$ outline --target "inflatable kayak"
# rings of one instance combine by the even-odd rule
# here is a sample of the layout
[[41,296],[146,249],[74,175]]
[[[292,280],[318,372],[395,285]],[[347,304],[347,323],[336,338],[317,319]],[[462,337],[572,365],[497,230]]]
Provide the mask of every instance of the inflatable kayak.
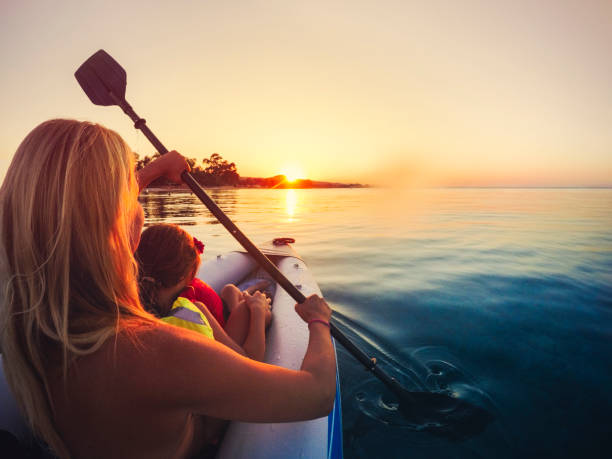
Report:
[[[220,459],[298,458],[342,458],[342,424],[339,379],[337,371],[336,384],[336,396],[332,412],[326,417],[308,421],[288,423],[253,423],[231,422],[221,443],[216,457]],[[307,347],[309,333],[306,325],[294,310],[295,302],[281,287],[274,289],[272,307],[273,318],[267,334],[265,362],[292,369],[299,369]],[[202,263],[197,276],[218,292],[228,283],[245,285],[256,279],[268,277],[248,254],[240,252],[231,252]],[[274,245],[271,241],[259,247],[278,267],[281,272],[306,296],[315,293],[321,295],[320,289],[304,262],[289,244]],[[28,441],[28,431],[20,415],[6,383],[0,360],[0,430],[8,431],[22,441]]]
[[[305,422],[283,423],[252,423],[232,422],[225,435],[217,455],[218,459],[301,458],[342,458],[342,426],[339,379],[337,371],[336,384],[337,388],[333,411],[326,417]],[[307,347],[309,333],[306,325],[294,310],[295,301],[282,288],[277,287],[273,296],[272,309],[273,318],[267,334],[265,362],[293,369],[299,369]],[[254,278],[267,278],[267,274],[257,267],[256,263],[248,254],[240,252],[232,252],[226,255],[221,255],[202,264],[198,276],[218,292],[226,283],[243,284]],[[306,265],[289,244],[275,245],[270,242],[259,246],[260,250],[273,261],[284,275],[306,296],[313,294],[321,295],[321,291]]]

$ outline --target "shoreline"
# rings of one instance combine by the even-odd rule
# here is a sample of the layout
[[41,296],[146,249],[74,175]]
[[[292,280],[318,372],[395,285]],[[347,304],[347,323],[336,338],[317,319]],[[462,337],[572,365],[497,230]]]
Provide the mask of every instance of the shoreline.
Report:
[[[491,186],[435,186],[431,187],[417,187],[411,189],[430,190],[458,190],[462,189],[469,190],[611,190],[612,186],[553,186],[541,187]],[[321,187],[294,187],[296,188],[285,187],[281,188],[248,186],[240,186],[220,185],[218,186],[203,186],[203,190],[226,190],[249,189],[273,189],[282,190],[293,189],[297,190],[314,189],[361,189],[370,188],[381,189],[379,188],[393,189],[392,186],[369,185],[353,186]],[[194,192],[186,185],[174,185],[170,186],[145,187],[140,193],[155,192]]]
[[[249,189],[276,189],[280,190],[295,189],[342,189],[365,188],[371,188],[371,186],[366,186],[362,185],[358,186],[342,186],[320,187],[268,187],[246,186],[219,185],[217,186],[201,186],[205,190],[226,190]],[[181,185],[155,186],[156,187],[146,187],[140,192],[145,193],[150,191],[159,192],[193,192],[187,185],[183,184]]]

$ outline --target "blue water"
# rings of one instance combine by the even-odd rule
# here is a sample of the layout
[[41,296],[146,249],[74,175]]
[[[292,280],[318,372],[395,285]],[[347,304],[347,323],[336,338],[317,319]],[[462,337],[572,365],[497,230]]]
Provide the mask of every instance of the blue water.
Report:
[[[375,189],[251,190],[214,190],[209,193],[254,242],[289,235],[297,240],[295,247],[311,268],[334,312],[335,323],[364,350],[376,356],[380,365],[410,389],[442,391],[486,409],[494,417],[483,432],[458,438],[436,435],[402,417],[390,392],[338,345],[342,389],[345,458],[611,457],[612,441],[612,189],[460,189],[392,190]],[[191,193],[150,193],[142,197],[148,224],[159,221],[176,222],[206,243],[205,258],[237,248],[237,244]]]

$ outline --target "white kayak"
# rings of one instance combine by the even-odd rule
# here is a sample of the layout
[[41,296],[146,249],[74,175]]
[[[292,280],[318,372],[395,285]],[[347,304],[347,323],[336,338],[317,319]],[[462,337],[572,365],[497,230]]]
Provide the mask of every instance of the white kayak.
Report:
[[[232,422],[225,435],[217,455],[218,459],[331,458],[342,458],[342,426],[339,375],[337,371],[336,397],[333,409],[329,416],[309,421],[288,423],[254,423]],[[265,362],[292,369],[299,369],[307,347],[309,334],[307,326],[294,311],[295,301],[278,285],[273,298],[273,318],[267,334]],[[198,276],[218,292],[227,283],[237,284],[254,277],[267,277],[248,254],[240,252],[232,252],[202,264]],[[321,291],[305,263],[288,244],[277,246],[270,242],[259,246],[260,250],[274,262],[282,273],[306,296],[313,294],[321,295]]]
[[[329,416],[309,421],[288,423],[253,423],[231,422],[217,453],[218,459],[236,459],[335,458],[342,458],[342,426],[339,376],[337,371],[336,397],[333,409]],[[267,334],[265,359],[267,363],[293,369],[300,368],[307,346],[309,333],[306,325],[294,310],[295,301],[278,285],[273,296],[273,318]],[[197,275],[219,293],[226,283],[240,284],[253,278],[267,277],[248,254],[240,252],[230,252],[203,263]],[[315,293],[321,295],[320,290],[305,263],[288,244],[277,246],[270,243],[260,245],[261,250],[276,264],[281,272],[306,296]],[[0,364],[0,430],[9,431],[22,441],[27,440],[28,432],[9,391]]]

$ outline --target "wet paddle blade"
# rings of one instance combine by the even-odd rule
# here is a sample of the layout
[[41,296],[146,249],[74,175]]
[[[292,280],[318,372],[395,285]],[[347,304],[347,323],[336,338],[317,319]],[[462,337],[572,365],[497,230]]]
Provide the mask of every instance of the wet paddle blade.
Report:
[[104,106],[117,105],[117,99],[124,101],[127,81],[126,72],[110,55],[103,50],[99,50],[83,63],[75,72],[75,76],[78,82],[91,101],[95,104]]

